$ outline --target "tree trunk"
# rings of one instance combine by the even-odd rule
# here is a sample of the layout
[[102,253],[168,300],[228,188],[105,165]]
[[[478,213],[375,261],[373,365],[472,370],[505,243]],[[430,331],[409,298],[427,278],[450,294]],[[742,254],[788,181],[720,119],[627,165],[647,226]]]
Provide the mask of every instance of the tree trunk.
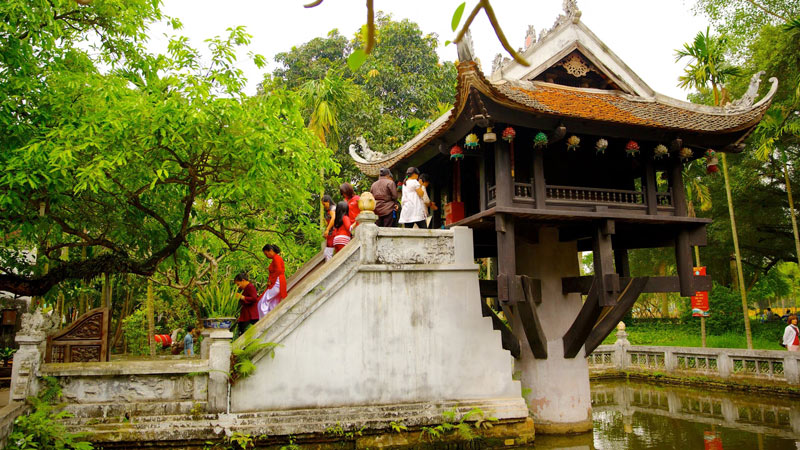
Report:
[[148,279],[147,286],[147,305],[148,335],[148,339],[151,357],[155,357],[156,352],[156,348],[154,336],[155,335],[154,322],[154,301],[153,282]]
[[752,338],[747,301],[747,295],[745,287],[739,246],[732,197],[727,168],[727,159],[725,153],[721,153],[721,156],[725,186],[732,232],[736,263],[738,283],[738,288],[741,296],[744,319],[747,348],[752,350]]
[[112,341],[110,348],[113,349],[117,346],[122,335],[122,328],[123,322],[129,313],[130,303],[132,296],[133,289],[130,284],[130,275],[126,275],[126,282],[128,289],[126,293],[122,309],[121,309],[116,328]]
[[788,162],[784,162],[784,170],[785,184],[786,186],[792,225],[794,241],[795,241],[796,259],[797,257],[799,268],[800,266],[800,236],[798,233],[798,228],[795,209],[793,199],[788,169]]

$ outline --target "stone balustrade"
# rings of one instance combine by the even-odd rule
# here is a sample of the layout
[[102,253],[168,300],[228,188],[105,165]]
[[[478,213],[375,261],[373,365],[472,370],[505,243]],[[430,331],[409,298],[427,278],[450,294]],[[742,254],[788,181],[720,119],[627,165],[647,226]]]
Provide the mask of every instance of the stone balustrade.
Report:
[[587,359],[591,372],[595,374],[617,371],[660,373],[686,377],[697,376],[716,378],[724,380],[750,382],[766,382],[790,385],[800,385],[800,353],[770,350],[755,350],[716,348],[651,346],[631,345],[623,328],[617,332],[617,342],[612,345],[600,345]]

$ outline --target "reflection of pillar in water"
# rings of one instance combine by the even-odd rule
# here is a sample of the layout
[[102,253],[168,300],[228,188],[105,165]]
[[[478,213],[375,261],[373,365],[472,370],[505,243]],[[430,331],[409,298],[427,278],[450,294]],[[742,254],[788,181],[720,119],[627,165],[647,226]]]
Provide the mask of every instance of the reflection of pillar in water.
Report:
[[622,414],[624,433],[629,434],[633,432],[633,413],[625,409]]

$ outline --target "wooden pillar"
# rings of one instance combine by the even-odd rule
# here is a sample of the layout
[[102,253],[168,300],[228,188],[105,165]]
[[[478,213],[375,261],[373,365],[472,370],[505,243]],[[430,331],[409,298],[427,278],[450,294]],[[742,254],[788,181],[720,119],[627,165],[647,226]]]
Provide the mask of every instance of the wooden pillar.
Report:
[[546,182],[544,174],[544,168],[543,164],[544,158],[544,150],[540,148],[534,148],[533,167],[533,196],[535,200],[535,208],[540,209],[546,208]]
[[498,265],[498,273],[497,277],[498,289],[498,298],[502,305],[514,304],[518,300],[516,297],[518,291],[515,286],[516,278],[516,256],[515,227],[514,218],[511,214],[499,213],[495,215],[495,225],[497,237]]
[[496,207],[511,206],[513,201],[514,189],[513,180],[511,176],[511,165],[509,143],[503,140],[501,140],[491,145],[494,145],[495,173],[496,193]]
[[611,237],[614,233],[615,224],[613,220],[607,220],[595,227],[593,239],[593,261],[595,277],[598,284],[598,299],[600,307],[613,306],[616,302],[616,298],[619,291],[619,275],[613,271],[613,253]]
[[486,156],[487,151],[483,150],[481,153],[478,170],[479,170],[479,211],[483,211],[488,209],[487,194],[486,160],[487,154]]
[[675,242],[676,267],[679,279],[680,291],[680,295],[684,297],[689,297],[695,294],[693,287],[693,269],[691,251],[689,243],[689,232],[684,229],[679,231],[676,237]]
[[[514,284],[516,280],[516,257],[515,226],[513,216],[503,213],[496,213],[495,218],[495,225],[497,236],[498,264],[498,298],[503,305],[513,304],[516,300],[516,290]],[[513,196],[513,180],[511,176],[511,168],[509,147],[507,142],[501,140],[494,145],[496,192],[496,208],[512,206]]]
[[674,216],[687,216],[687,211],[686,196],[682,176],[682,163],[676,153],[671,156],[669,182],[672,189],[672,200],[674,208]]
[[627,249],[615,249],[613,253],[614,253],[614,258],[616,273],[621,277],[630,278],[630,271],[628,254]]
[[644,169],[644,174],[642,182],[642,186],[644,190],[645,200],[647,207],[647,213],[650,215],[657,215],[657,195],[656,197],[657,188],[654,164],[651,157],[645,156],[643,159],[645,160]]

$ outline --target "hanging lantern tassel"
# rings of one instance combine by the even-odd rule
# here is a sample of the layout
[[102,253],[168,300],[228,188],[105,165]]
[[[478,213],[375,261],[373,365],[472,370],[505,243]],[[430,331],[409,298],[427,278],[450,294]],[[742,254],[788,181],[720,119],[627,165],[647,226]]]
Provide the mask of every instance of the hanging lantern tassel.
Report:
[[538,132],[535,136],[533,146],[534,144],[534,148],[543,148],[547,146],[548,144],[548,139],[546,135],[542,132]]
[[509,126],[502,132],[502,139],[509,142],[510,147],[511,169],[511,175],[513,180],[515,174],[515,157],[513,141],[514,141],[516,134],[515,130]]
[[718,158],[716,156],[716,152],[712,149],[708,149],[705,154],[706,161],[707,167],[707,173],[710,174],[719,172],[718,162]]
[[511,171],[511,175],[512,179],[513,182],[515,175],[515,157],[513,140],[512,139],[509,143],[510,149]]

